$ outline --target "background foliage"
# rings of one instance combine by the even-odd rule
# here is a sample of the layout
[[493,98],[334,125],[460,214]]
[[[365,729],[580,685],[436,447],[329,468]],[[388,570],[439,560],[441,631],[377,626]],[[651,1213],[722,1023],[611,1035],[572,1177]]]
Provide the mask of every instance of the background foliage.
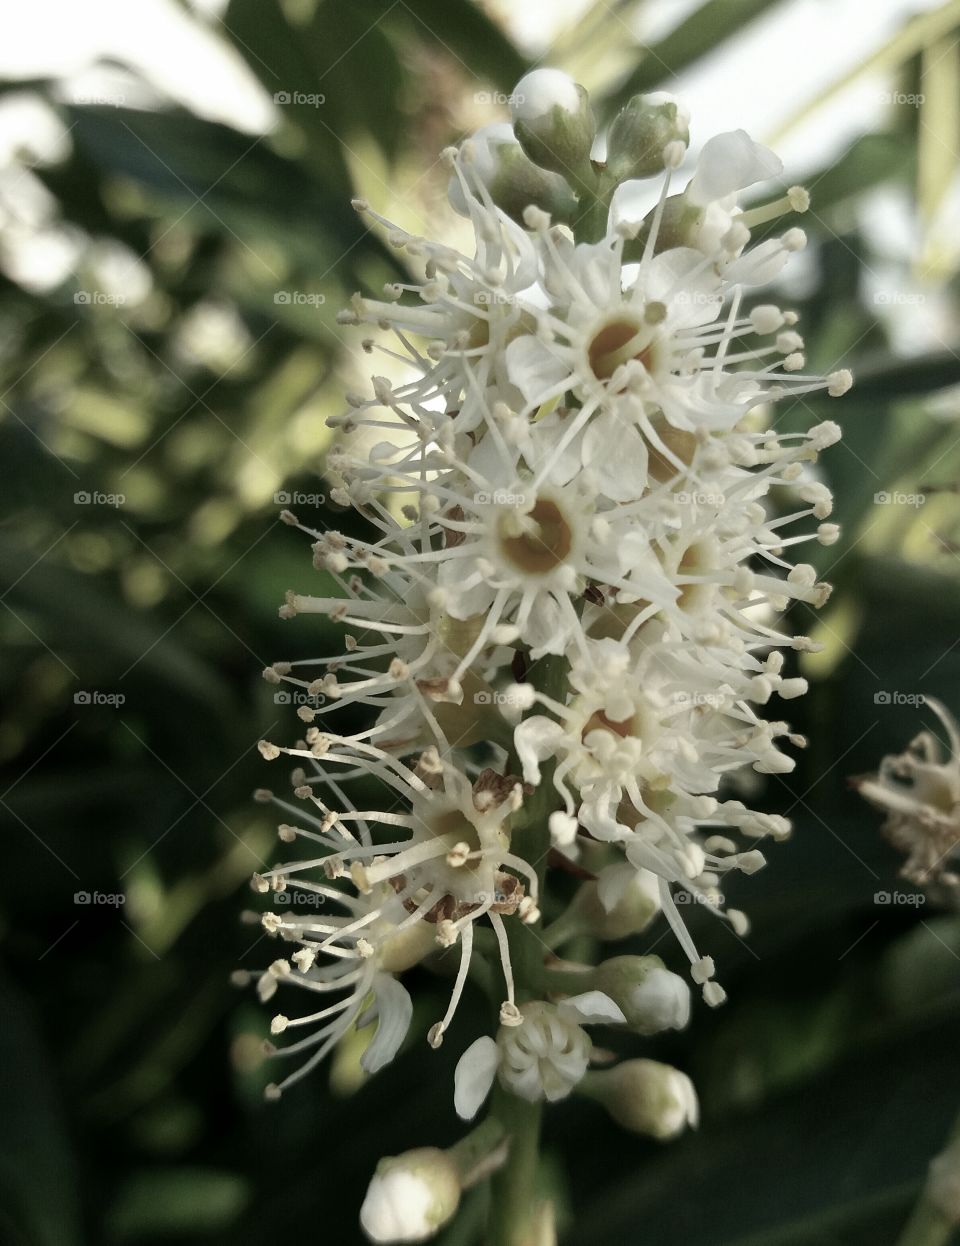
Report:
[[[277,492],[320,494],[326,417],[359,372],[333,319],[351,289],[381,285],[395,262],[348,207],[358,188],[377,203],[401,185],[410,222],[434,218],[444,193],[435,153],[480,120],[464,104],[508,92],[529,63],[492,16],[466,0],[328,3],[232,0],[213,29],[239,51],[268,93],[324,93],[324,106],[283,104],[273,133],[254,137],[167,103],[158,108],[62,103],[50,81],[27,84],[59,114],[70,138],[64,158],[33,170],[77,250],[72,277],[41,292],[6,275],[0,281],[0,439],[6,513],[0,526],[3,870],[0,1062],[0,1241],[21,1246],[357,1241],[356,1210],[377,1157],[414,1145],[453,1141],[452,1070],[460,1043],[431,1054],[422,1038],[445,988],[423,972],[408,1050],[387,1075],[361,1086],[349,1053],[278,1105],[262,1105],[264,1012],[229,985],[230,973],[271,959],[257,927],[239,922],[248,874],[273,851],[272,825],[249,791],[265,781],[254,741],[293,724],[258,673],[271,660],[325,651],[313,625],[278,621],[283,591],[312,584],[308,549],[275,519]],[[692,1074],[704,1101],[700,1132],[666,1148],[619,1135],[594,1106],[571,1101],[549,1114],[547,1148],[568,1242],[783,1246],[891,1244],[960,1102],[960,920],[930,904],[877,903],[875,893],[907,892],[872,814],[844,784],[911,737],[930,716],[896,694],[934,693],[960,711],[959,362],[954,261],[929,233],[957,177],[960,6],[952,2],[908,25],[868,66],[922,106],[896,106],[832,168],[812,171],[811,278],[789,298],[801,310],[813,368],[853,367],[859,385],[843,402],[844,443],[825,457],[845,536],[817,556],[837,590],[823,617],[794,619],[826,644],[808,666],[813,692],[789,709],[811,742],[794,776],[770,779],[761,801],[794,817],[797,833],[735,897],[755,921],[745,943],[715,923],[702,937],[719,962],[731,1002],[715,1014],[699,1008],[689,1032],[647,1046]],[[673,73],[736,43],[778,0],[708,0],[650,48],[623,43],[635,0],[589,8],[546,59],[581,73],[607,113],[633,91],[670,87]],[[920,239],[912,273],[879,247],[868,220],[881,186],[907,194]],[[937,305],[935,327],[906,356],[893,348],[889,305]],[[150,278],[138,298],[97,300],[117,257],[134,254]],[[479,1241],[480,1197],[442,1240],[449,1246]],[[782,416],[805,425],[828,414],[813,400]],[[635,950],[676,954],[658,926]],[[122,906],[77,903],[76,892],[125,895]],[[319,524],[350,521],[308,504],[297,511]],[[74,500],[96,492],[125,495],[118,507]],[[480,1025],[466,1010],[457,1025],[465,1044]],[[17,243],[16,222],[4,211],[4,252]]]

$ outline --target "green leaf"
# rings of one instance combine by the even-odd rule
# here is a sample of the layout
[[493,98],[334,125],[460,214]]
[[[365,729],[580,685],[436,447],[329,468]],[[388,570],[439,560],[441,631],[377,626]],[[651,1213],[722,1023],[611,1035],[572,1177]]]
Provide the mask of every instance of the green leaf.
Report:
[[364,230],[349,205],[350,183],[340,159],[340,145],[324,156],[322,182],[270,148],[270,139],[240,134],[226,126],[202,121],[183,111],[145,112],[114,108],[85,107],[69,109],[76,142],[105,175],[125,177],[151,193],[186,225],[202,233],[224,235],[249,247],[259,239],[270,239],[309,256],[329,252],[331,262],[364,237]]

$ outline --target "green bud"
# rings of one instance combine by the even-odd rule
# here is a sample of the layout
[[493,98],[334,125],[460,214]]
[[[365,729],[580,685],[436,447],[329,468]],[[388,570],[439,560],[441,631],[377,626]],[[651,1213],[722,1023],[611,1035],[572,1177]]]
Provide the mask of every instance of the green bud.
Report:
[[[568,222],[576,218],[577,203],[576,198],[564,178],[534,164],[524,152],[509,124],[499,123],[482,129],[465,141],[457,158],[470,189],[474,191],[477,180],[485,186],[495,204],[516,222],[523,224],[523,212],[530,204],[547,212],[555,221]],[[455,173],[451,179],[448,194],[452,207],[463,215],[469,214],[460,177]]]
[[561,71],[547,68],[533,71],[522,78],[511,95],[511,113],[517,138],[529,158],[539,167],[579,180],[589,168],[590,151],[596,134],[596,123],[586,90]]
[[696,1092],[689,1078],[674,1067],[646,1059],[636,1059],[622,1062],[610,1069],[589,1074],[581,1085],[581,1092],[600,1102],[616,1122],[626,1129],[661,1140],[673,1139],[688,1126],[696,1127],[699,1117],[699,1107]]
[[664,154],[669,144],[678,143],[685,147],[689,142],[689,118],[684,108],[672,97],[662,93],[651,95],[637,95],[628,102],[613,121],[608,137],[607,171],[619,182],[629,179],[652,176],[662,171],[668,162]]
[[[684,195],[669,196],[664,203],[654,248],[655,254],[677,247],[695,246],[698,231],[704,216],[703,208],[690,204]],[[625,263],[641,260],[657,209],[652,209],[643,220],[635,237],[625,242],[623,259]]]

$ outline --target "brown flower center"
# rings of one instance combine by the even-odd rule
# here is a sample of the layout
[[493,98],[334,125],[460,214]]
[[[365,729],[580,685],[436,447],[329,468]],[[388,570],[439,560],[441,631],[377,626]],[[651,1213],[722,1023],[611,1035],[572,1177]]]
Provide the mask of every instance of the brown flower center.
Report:
[[565,562],[571,551],[573,543],[573,533],[563,513],[554,501],[539,497],[532,508],[523,518],[526,528],[518,533],[514,531],[517,521],[517,513],[506,513],[499,519],[498,536],[502,552],[519,570],[531,575],[546,575]]
[[640,344],[644,335],[641,325],[627,321],[615,321],[606,325],[595,334],[588,347],[588,362],[598,380],[608,380],[617,368],[629,359],[636,359],[649,371],[653,359],[654,343],[650,340],[644,345]]
[[590,731],[605,730],[621,738],[627,738],[633,734],[634,722],[632,718],[620,721],[611,720],[602,709],[592,714],[582,730],[581,739],[585,740]]

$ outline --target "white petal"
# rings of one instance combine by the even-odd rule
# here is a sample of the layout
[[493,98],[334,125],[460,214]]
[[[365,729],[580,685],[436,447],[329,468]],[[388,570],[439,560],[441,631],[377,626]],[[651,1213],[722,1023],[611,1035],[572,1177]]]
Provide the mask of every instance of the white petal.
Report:
[[779,175],[783,168],[781,161],[773,152],[752,140],[743,129],[714,136],[706,143],[698,161],[696,171],[686,191],[686,198],[693,204],[702,206],[766,179]]
[[528,403],[541,403],[548,394],[555,392],[559,384],[570,375],[569,368],[548,346],[530,334],[514,339],[506,349],[507,370],[510,380],[520,391]]
[[617,1024],[624,1023],[626,1019],[620,1007],[604,992],[594,990],[570,997],[560,1002],[557,1006],[559,1012],[567,1019],[586,1024],[610,1023]]
[[376,1073],[393,1059],[407,1034],[412,1014],[412,1000],[406,988],[390,974],[380,972],[374,980],[373,987],[379,1020],[375,1035],[360,1060],[361,1068],[368,1073]]
[[612,413],[595,415],[589,422],[582,443],[583,467],[595,469],[602,492],[612,501],[623,502],[634,500],[642,494],[647,482],[648,457],[646,443],[635,429]]
[[514,744],[523,768],[523,776],[526,783],[537,784],[540,780],[539,762],[551,756],[560,744],[565,734],[562,725],[554,720],[542,715],[534,715],[522,721],[514,730]]
[[668,304],[670,329],[697,326],[710,323],[717,318],[722,302],[720,278],[710,265],[706,264],[701,251],[685,247],[677,247],[661,253],[652,260],[644,290],[646,298]]
[[457,1114],[464,1120],[472,1119],[488,1095],[493,1083],[499,1063],[499,1050],[494,1039],[484,1035],[468,1047],[459,1060],[455,1072],[455,1092],[454,1101]]

